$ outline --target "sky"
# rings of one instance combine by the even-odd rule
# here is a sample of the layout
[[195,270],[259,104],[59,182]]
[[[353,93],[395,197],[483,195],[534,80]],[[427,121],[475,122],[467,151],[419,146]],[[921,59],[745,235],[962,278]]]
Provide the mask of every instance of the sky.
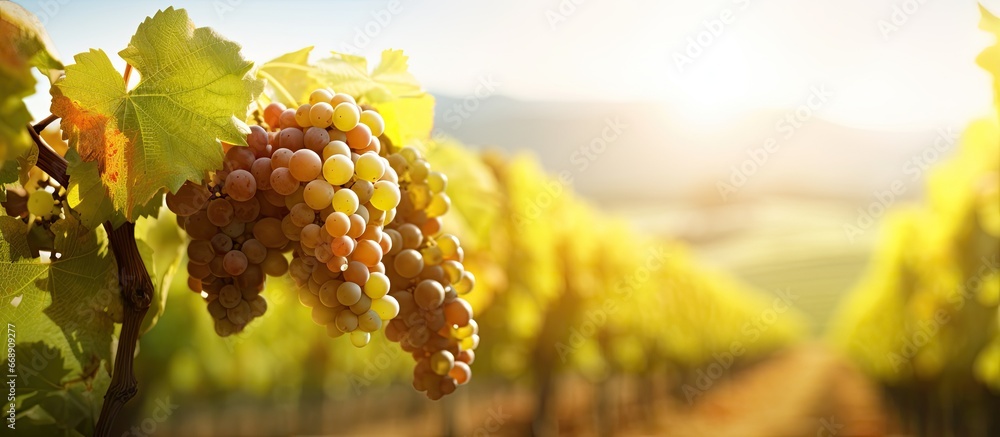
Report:
[[[208,26],[243,45],[246,57],[260,62],[312,44],[318,52],[340,49],[376,58],[383,48],[403,48],[410,56],[411,70],[430,91],[459,97],[472,95],[483,80],[497,83],[497,94],[525,100],[622,101],[656,101],[679,111],[693,123],[720,124],[758,108],[794,108],[805,104],[814,87],[823,86],[834,95],[830,104],[824,106],[824,118],[849,126],[885,130],[904,130],[965,123],[992,110],[989,77],[972,62],[991,39],[977,28],[979,10],[974,0],[855,0],[823,1],[779,0],[693,0],[687,1],[535,0],[491,2],[480,0],[358,1],[259,1],[255,0],[171,1],[121,1],[35,0],[19,2],[42,18],[63,60],[90,48],[103,48],[122,69],[125,64],[113,54],[125,47],[138,24],[157,9],[172,5],[186,8],[197,26]],[[47,83],[40,83],[40,94],[29,100],[29,107],[38,119],[48,113]],[[1000,12],[1000,0],[988,0],[985,6]]]

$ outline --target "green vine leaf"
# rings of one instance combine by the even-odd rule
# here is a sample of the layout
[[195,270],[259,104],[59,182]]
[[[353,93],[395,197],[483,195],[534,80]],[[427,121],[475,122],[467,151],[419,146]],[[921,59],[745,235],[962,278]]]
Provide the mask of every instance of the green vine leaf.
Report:
[[[9,1],[0,1],[0,40],[4,41],[0,48],[0,166],[5,161],[23,154],[31,144],[31,140],[25,129],[25,125],[31,121],[32,117],[23,102],[24,98],[34,93],[36,82],[31,72],[32,67],[37,68],[52,80],[60,74],[63,67],[43,26],[35,16],[19,5]],[[7,176],[1,182],[10,182]]]
[[118,54],[141,74],[141,80],[133,90],[127,92],[124,78],[114,68],[104,51],[94,50],[74,56],[76,63],[67,67],[65,77],[56,82],[53,92],[52,112],[61,117],[71,145],[85,162],[96,162],[101,181],[114,209],[131,222],[143,215],[142,207],[165,189],[175,191],[187,180],[202,181],[206,172],[217,169],[224,155],[218,140],[243,145],[249,129],[242,120],[249,104],[262,89],[262,83],[249,74],[253,64],[242,57],[239,45],[223,38],[209,28],[195,28],[184,9],[167,8],[142,22],[128,47]]
[[309,63],[309,57],[313,47],[308,47],[285,54],[259,66],[257,76],[266,81],[266,93],[272,101],[277,101],[289,107],[296,107],[303,102],[307,102],[310,94],[313,90],[326,86],[317,76],[317,69]]

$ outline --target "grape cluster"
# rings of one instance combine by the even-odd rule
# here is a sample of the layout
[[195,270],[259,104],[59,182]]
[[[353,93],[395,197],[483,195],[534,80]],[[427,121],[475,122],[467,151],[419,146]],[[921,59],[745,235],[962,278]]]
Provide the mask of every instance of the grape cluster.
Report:
[[370,342],[371,334],[385,327],[388,339],[398,342],[416,359],[414,386],[436,400],[469,380],[479,333],[469,303],[457,296],[470,292],[475,278],[462,267],[463,251],[456,236],[441,233],[441,218],[450,208],[445,174],[433,172],[417,150],[407,147],[395,153],[384,134],[385,123],[378,111],[358,105],[352,96],[321,89],[310,94],[309,103],[292,109],[273,102],[263,109],[263,126],[251,126],[246,147],[227,145],[224,163],[204,184],[186,183],[175,193],[167,195],[167,204],[192,239],[188,247],[189,286],[206,300],[218,334],[225,336],[241,331],[250,320],[263,314],[267,306],[261,294],[265,276],[289,275],[297,284],[299,301],[310,309],[314,323],[324,326],[330,338],[349,334],[351,344],[362,348]]
[[443,173],[432,171],[417,149],[405,147],[387,157],[390,166],[399,176],[401,196],[396,219],[387,225],[387,234],[392,240],[385,263],[391,286],[390,294],[399,304],[399,317],[390,321],[386,329],[386,338],[400,343],[404,350],[411,353],[417,363],[414,369],[414,387],[434,400],[453,392],[457,386],[467,383],[471,376],[470,366],[475,356],[473,351],[479,344],[478,326],[474,320],[470,304],[459,296],[471,292],[475,282],[474,275],[463,267],[464,251],[457,237],[441,233],[441,218],[450,208],[451,202],[445,191],[448,179]]

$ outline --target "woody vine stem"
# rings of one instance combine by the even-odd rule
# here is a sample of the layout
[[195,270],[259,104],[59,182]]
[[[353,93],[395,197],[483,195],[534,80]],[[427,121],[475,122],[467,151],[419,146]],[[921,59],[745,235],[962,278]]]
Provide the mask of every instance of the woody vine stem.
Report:
[[[110,222],[103,223],[118,269],[118,277],[124,316],[110,383],[95,429],[95,436],[110,436],[112,426],[123,407],[137,392],[137,381],[134,374],[133,363],[141,325],[150,305],[154,290],[152,281],[139,253],[134,233],[134,223],[128,221],[115,229]],[[27,129],[38,149],[38,159],[37,166],[66,189],[69,185],[69,176],[66,172],[68,162],[47,145],[39,135],[44,128],[59,117],[51,115],[34,126],[28,124]]]

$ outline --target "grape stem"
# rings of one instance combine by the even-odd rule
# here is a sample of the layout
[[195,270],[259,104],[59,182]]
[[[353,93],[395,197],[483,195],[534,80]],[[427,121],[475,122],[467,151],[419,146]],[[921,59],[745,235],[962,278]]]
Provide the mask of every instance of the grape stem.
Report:
[[[120,292],[123,303],[124,316],[113,367],[111,382],[106,394],[99,418],[95,426],[95,436],[110,436],[115,421],[125,404],[134,397],[138,390],[133,367],[135,352],[140,334],[141,325],[151,303],[154,290],[152,281],[138,251],[134,231],[134,223],[127,222],[116,229],[108,221],[103,226],[107,234],[117,264]],[[69,176],[66,172],[68,162],[47,145],[37,134],[58,117],[51,115],[34,126],[28,125],[27,129],[39,150],[37,166],[65,188],[69,186]]]

